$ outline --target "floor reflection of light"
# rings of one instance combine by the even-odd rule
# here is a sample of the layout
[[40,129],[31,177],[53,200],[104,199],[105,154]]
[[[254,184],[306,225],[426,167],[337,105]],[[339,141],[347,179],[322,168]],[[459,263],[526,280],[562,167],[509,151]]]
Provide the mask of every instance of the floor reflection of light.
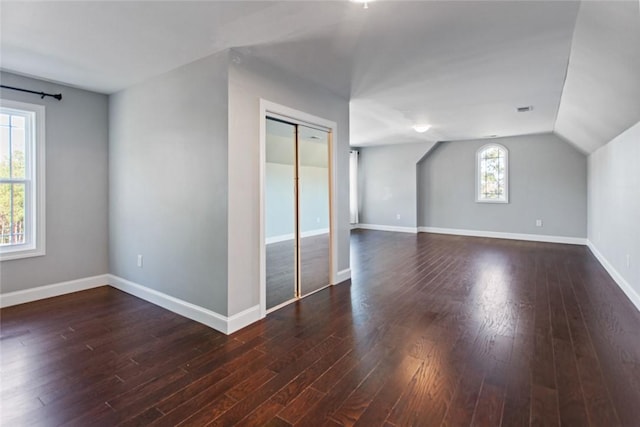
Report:
[[453,396],[458,377],[460,379],[461,372],[450,359],[452,347],[451,342],[447,340],[436,342],[431,342],[432,347],[428,357],[423,360],[415,359],[402,361],[407,369],[401,369],[402,377],[402,381],[407,385],[404,393],[407,394],[419,395],[420,405],[424,408],[432,407],[433,410],[438,411],[437,407],[446,401],[450,401]]
[[473,319],[484,326],[486,332],[499,334],[515,330],[516,317],[512,315],[513,298],[511,288],[511,276],[507,265],[496,262],[496,260],[484,260],[476,275],[477,279],[472,292],[479,298],[474,298],[477,302],[472,311]]
[[353,350],[360,359],[371,350],[372,336],[381,334],[383,332],[378,328],[371,328],[371,323],[367,318],[355,316],[350,325],[350,336],[353,341]]
[[[33,347],[29,348],[21,341],[19,345],[15,343],[11,346],[10,361],[6,361],[5,349],[0,344],[0,366],[3,366],[0,370],[0,382],[3,392],[7,392],[10,388],[14,390],[38,379],[38,372],[36,368],[38,359],[34,360],[33,356],[34,352]],[[8,418],[8,414],[19,414],[23,406],[29,402],[23,399],[17,402],[12,402],[9,406],[5,400],[0,405],[1,410]],[[42,354],[47,353],[43,349]],[[32,343],[31,346],[38,345]]]

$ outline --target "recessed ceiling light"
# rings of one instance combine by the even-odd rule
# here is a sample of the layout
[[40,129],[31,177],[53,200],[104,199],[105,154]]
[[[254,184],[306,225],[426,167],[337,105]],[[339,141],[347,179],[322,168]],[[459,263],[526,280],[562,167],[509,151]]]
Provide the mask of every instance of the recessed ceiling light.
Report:
[[364,9],[368,9],[368,3],[369,3],[375,0],[350,0],[355,3],[363,4]]
[[413,126],[413,128],[414,130],[419,133],[423,133],[430,129],[431,127],[431,125],[427,124],[417,124]]
[[519,107],[517,108],[517,112],[528,112],[533,110],[533,106],[522,106],[524,107]]

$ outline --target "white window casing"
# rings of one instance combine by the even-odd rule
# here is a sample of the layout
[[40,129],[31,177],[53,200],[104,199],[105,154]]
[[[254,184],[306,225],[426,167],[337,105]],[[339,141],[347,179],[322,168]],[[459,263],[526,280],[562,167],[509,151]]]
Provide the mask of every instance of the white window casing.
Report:
[[[45,239],[46,235],[45,226],[46,213],[45,178],[45,107],[40,105],[0,99],[1,114],[25,118],[24,132],[24,143],[25,170],[24,177],[0,176],[0,185],[16,184],[24,186],[24,221],[23,228],[24,236],[23,241],[15,243],[0,241],[0,261],[4,261],[45,255]],[[0,162],[5,161],[2,157],[5,153],[0,153]],[[10,135],[11,127],[6,133]]]
[[481,203],[509,203],[509,161],[507,148],[499,144],[492,143],[483,146],[478,149],[476,153],[476,202]]

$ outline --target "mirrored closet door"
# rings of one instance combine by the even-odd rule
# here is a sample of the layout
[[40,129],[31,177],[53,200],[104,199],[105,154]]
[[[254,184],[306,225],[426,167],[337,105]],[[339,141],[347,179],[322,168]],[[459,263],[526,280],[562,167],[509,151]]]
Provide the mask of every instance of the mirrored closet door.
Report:
[[329,134],[325,131],[299,125],[298,130],[299,134],[298,143],[299,166],[298,171],[298,219],[300,231],[300,248],[299,252],[300,262],[300,273],[299,278],[300,292],[303,296],[323,288],[330,283],[330,233],[329,178]]
[[270,310],[324,288],[330,284],[331,259],[330,186],[330,152],[331,134],[325,129],[268,117],[266,124],[265,205],[266,283],[266,309]]

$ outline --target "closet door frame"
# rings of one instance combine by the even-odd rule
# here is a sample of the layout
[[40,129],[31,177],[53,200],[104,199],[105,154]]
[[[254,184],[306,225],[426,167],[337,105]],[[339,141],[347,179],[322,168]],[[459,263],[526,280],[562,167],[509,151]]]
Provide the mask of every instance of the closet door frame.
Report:
[[[329,220],[330,238],[329,271],[330,281],[329,286],[337,284],[337,240],[335,236],[335,227],[337,223],[336,208],[336,162],[337,158],[334,144],[338,130],[335,122],[278,104],[260,98],[260,158],[259,162],[260,190],[260,258],[259,262],[260,266],[260,311],[261,317],[265,317],[267,313],[282,307],[282,305],[266,310],[266,275],[265,198],[266,142],[266,121],[268,117],[287,122],[293,125],[301,125],[328,132],[329,168]],[[298,251],[299,230],[296,229],[296,251]],[[299,277],[299,265],[296,265],[296,277]],[[296,149],[297,147],[297,134],[298,130],[296,126]],[[295,262],[299,263],[297,254]],[[312,293],[300,297],[306,297]]]

